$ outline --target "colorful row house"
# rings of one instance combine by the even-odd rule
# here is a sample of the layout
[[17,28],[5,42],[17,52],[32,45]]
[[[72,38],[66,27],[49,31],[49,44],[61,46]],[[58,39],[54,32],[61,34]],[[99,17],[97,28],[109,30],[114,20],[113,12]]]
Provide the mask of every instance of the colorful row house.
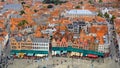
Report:
[[[85,36],[84,31],[82,31],[80,35],[80,38],[74,39],[71,40],[66,37],[71,35],[68,33],[68,35],[65,35],[61,38],[53,37],[52,44],[52,54],[53,56],[58,55],[73,56],[80,56],[78,57],[82,56],[80,57],[84,56],[88,56],[90,54],[94,55],[98,57],[100,56],[103,57],[104,56],[102,52],[98,52],[98,45],[96,44],[91,43],[94,41],[94,37],[90,36]],[[66,32],[65,34],[67,34]]]
[[33,38],[30,37],[26,38],[18,36],[17,37],[11,38],[10,45],[11,43],[11,55],[15,55],[15,56],[23,58],[24,57],[41,57],[48,56],[49,50],[49,39],[45,38],[41,38],[31,37]]

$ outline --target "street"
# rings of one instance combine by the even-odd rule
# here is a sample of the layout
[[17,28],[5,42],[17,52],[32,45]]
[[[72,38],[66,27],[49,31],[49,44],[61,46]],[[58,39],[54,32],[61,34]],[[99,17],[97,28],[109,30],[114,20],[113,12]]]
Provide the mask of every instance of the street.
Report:
[[[116,40],[116,33],[114,32],[115,28],[114,30],[114,24],[112,24],[108,23],[109,38],[110,39],[109,43],[110,41],[110,54],[109,55],[112,60],[116,61],[117,58],[118,60],[118,55],[119,51],[117,52],[118,49],[115,47],[119,44],[117,43],[116,42],[117,38]],[[120,61],[119,62],[120,64]]]

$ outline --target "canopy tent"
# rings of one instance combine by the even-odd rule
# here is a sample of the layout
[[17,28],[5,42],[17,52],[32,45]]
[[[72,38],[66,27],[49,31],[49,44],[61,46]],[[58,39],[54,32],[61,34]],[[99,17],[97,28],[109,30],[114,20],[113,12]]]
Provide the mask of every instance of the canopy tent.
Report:
[[99,56],[92,54],[88,54],[87,56],[91,58],[97,58]]
[[35,56],[40,57],[47,56],[47,54],[35,54]]
[[73,48],[72,46],[67,46],[69,47],[52,47],[52,51],[63,51],[72,52],[76,52],[83,53],[82,56],[86,56],[88,54],[92,54],[97,55],[102,57],[103,55],[104,57],[104,54],[100,52],[90,50],[86,50],[77,48]]
[[28,53],[27,56],[33,56],[35,54],[33,53]]
[[67,53],[67,51],[63,51],[63,52],[60,53],[62,54]]
[[56,54],[60,55],[62,53],[60,51],[56,51]]

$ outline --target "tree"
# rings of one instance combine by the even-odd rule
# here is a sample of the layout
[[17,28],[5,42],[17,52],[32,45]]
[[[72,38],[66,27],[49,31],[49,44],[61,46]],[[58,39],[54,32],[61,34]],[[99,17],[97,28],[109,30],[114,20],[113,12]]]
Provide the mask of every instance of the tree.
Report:
[[104,1],[100,0],[99,1],[99,3],[102,3]]
[[109,14],[106,12],[104,15],[105,18],[109,18]]
[[100,12],[99,11],[97,16],[103,17],[103,14]]
[[49,3],[51,3],[56,5],[64,3],[68,2],[67,1],[55,0],[44,0],[43,3],[51,4]]
[[34,11],[35,13],[39,11],[35,9]]
[[22,5],[27,3],[25,3],[25,2],[21,2]]
[[29,23],[25,20],[23,20],[19,22],[18,26],[25,26],[23,25],[27,24]]
[[80,8],[80,7],[79,5],[74,8],[78,9]]
[[91,4],[92,4],[92,1],[91,0],[87,1]]
[[81,1],[80,4],[83,4],[83,1]]
[[48,5],[47,8],[53,8],[53,5]]
[[6,0],[1,0],[1,2],[4,2]]
[[27,5],[27,6],[24,7],[30,8],[31,7]]
[[21,15],[25,14],[24,10],[21,10],[20,12],[20,16]]
[[112,18],[110,20],[112,23],[116,17],[113,15],[112,14]]

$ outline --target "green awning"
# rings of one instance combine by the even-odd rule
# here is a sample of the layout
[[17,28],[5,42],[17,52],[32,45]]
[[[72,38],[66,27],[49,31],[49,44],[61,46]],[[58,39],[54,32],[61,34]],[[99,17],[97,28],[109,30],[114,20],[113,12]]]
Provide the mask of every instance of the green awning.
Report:
[[48,51],[44,51],[34,50],[11,50],[11,53],[23,53],[27,54],[29,53],[42,54],[48,54]]
[[20,53],[22,51],[20,50],[11,50],[10,53]]
[[100,56],[104,56],[104,54],[100,52],[90,50],[86,50],[77,48],[74,48],[70,46],[68,47],[52,47],[52,50],[55,51],[63,51],[72,52],[76,52],[83,53],[83,56],[86,56],[88,54],[92,54]]
[[67,47],[52,47],[52,50],[55,51],[63,51],[67,50]]

